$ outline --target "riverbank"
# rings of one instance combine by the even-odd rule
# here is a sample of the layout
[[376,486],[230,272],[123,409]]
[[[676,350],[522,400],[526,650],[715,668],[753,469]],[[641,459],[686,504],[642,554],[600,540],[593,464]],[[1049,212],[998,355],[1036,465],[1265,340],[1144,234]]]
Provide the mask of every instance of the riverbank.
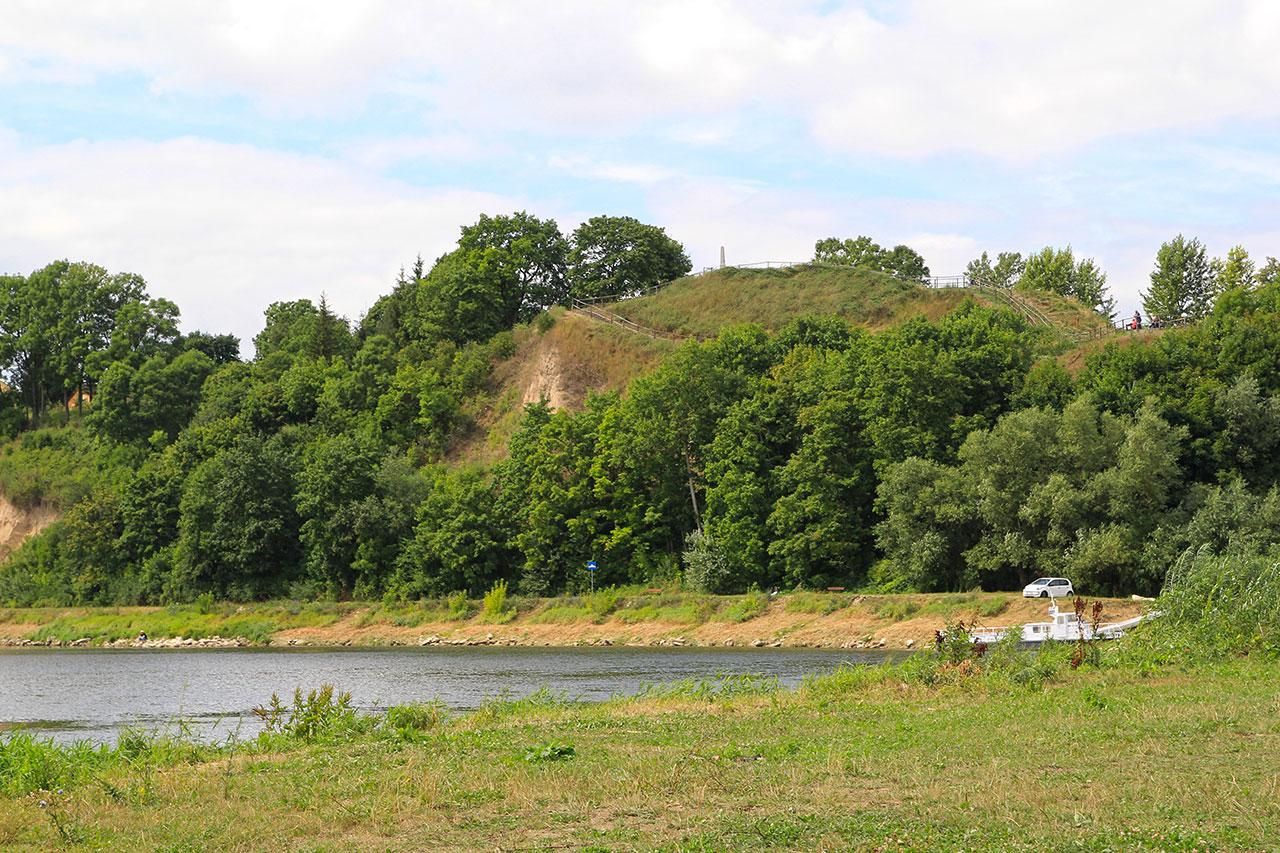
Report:
[[0,796],[0,847],[22,850],[74,845],[122,849],[399,849],[1088,849],[1273,849],[1280,840],[1280,733],[1275,723],[1277,662],[1245,658],[1184,668],[1102,665],[1070,670],[1064,649],[1041,655],[1002,650],[996,660],[954,662],[928,655],[897,666],[844,670],[790,692],[748,679],[675,685],[647,697],[578,706],[551,694],[487,705],[476,713],[453,717],[433,706],[412,706],[369,718],[342,711],[335,696],[283,707],[271,736],[216,748],[137,740],[101,757],[61,750],[62,765],[29,746],[22,772],[42,772],[51,784],[21,788]]
[[[956,621],[994,626],[1045,620],[1047,603],[1010,593],[863,595],[839,592],[713,596],[662,590],[604,590],[593,595],[511,599],[505,609],[487,614],[483,602],[455,599],[395,604],[348,602],[278,602],[147,607],[0,609],[0,645],[136,648],[271,646],[359,647],[455,645],[566,646],[600,645],[913,649],[931,643],[937,631]],[[1106,622],[1141,614],[1147,602],[1103,598]]]

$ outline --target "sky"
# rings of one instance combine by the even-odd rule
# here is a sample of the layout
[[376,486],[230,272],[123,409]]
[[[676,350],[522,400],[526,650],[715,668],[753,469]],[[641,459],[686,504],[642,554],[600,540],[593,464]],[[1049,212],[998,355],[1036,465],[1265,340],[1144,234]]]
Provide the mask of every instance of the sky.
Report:
[[557,220],[565,234],[594,214],[627,215],[662,227],[685,245],[696,269],[717,264],[722,245],[729,263],[807,260],[817,238],[866,234],[883,244],[911,244],[938,275],[958,274],[979,253],[1066,245],[1103,266],[1123,314],[1137,307],[1160,243],[1180,233],[1200,238],[1215,256],[1240,243],[1259,261],[1280,249],[1280,2],[1255,1],[869,0],[865,2],[733,0],[399,2],[395,0],[4,0],[0,5],[0,272],[26,273],[62,257],[143,275],[152,293],[180,304],[184,328],[237,334],[249,345],[270,302],[325,295],[336,311],[356,321],[419,253],[429,262],[455,246],[459,228],[481,215],[524,211]]

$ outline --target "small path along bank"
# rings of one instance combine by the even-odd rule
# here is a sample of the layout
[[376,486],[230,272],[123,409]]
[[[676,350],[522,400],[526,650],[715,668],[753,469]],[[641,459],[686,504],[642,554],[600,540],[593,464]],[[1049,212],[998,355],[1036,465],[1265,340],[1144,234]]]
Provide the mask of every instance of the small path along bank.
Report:
[[[654,592],[650,594],[621,595],[603,604],[594,597],[515,600],[511,609],[492,617],[483,614],[479,601],[450,610],[444,602],[389,604],[349,602],[280,602],[152,607],[0,609],[0,645],[129,648],[210,648],[256,646],[347,647],[467,645],[552,646],[614,645],[716,647],[876,648],[913,649],[932,643],[936,631],[957,621],[991,627],[1045,620],[1048,602],[1008,593],[861,595],[846,593],[795,593],[776,596],[718,596]],[[1114,621],[1141,614],[1150,604],[1144,600],[1104,599],[1103,621]]]

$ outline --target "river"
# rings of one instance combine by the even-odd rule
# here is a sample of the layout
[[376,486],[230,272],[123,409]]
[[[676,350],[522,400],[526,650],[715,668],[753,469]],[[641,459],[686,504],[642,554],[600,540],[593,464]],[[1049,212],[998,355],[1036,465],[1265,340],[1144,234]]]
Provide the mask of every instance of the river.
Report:
[[806,675],[830,672],[842,664],[876,664],[905,655],[901,652],[803,649],[605,648],[434,647],[394,649],[85,650],[51,649],[0,649],[0,732],[19,730],[65,742],[80,739],[109,742],[126,726],[176,732],[180,724],[195,736],[207,740],[252,736],[258,729],[251,708],[268,702],[273,691],[287,701],[295,688],[310,689],[327,682],[351,693],[356,706],[371,710],[408,702],[438,700],[459,711],[473,710],[490,698],[519,698],[544,687],[585,702],[638,693],[645,685],[746,673],[776,679],[784,686],[798,685]]

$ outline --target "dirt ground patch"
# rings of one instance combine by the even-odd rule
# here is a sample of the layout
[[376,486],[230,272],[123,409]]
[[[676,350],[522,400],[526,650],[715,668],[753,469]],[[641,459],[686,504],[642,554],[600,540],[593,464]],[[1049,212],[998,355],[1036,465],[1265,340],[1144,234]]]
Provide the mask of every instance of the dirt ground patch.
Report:
[[0,562],[3,561],[29,538],[39,533],[59,518],[59,514],[54,508],[47,506],[40,506],[30,509],[21,508],[14,504],[4,496],[0,496]]
[[[835,611],[824,614],[790,612],[785,594],[772,601],[763,614],[740,622],[717,621],[715,616],[698,623],[655,620],[628,622],[615,615],[596,621],[586,619],[564,623],[538,623],[536,618],[550,606],[545,604],[504,625],[487,624],[478,617],[466,621],[430,622],[412,626],[394,625],[367,611],[357,611],[330,625],[282,630],[273,636],[272,645],[368,646],[389,645],[504,645],[539,646],[613,645],[762,646],[831,648],[918,648],[933,641],[935,633],[956,620],[993,628],[1047,620],[1047,603],[1010,594],[974,594],[956,597],[943,595],[867,596],[851,595]],[[1103,622],[1119,621],[1142,613],[1148,602],[1104,598]],[[998,615],[983,618],[984,609]]]

